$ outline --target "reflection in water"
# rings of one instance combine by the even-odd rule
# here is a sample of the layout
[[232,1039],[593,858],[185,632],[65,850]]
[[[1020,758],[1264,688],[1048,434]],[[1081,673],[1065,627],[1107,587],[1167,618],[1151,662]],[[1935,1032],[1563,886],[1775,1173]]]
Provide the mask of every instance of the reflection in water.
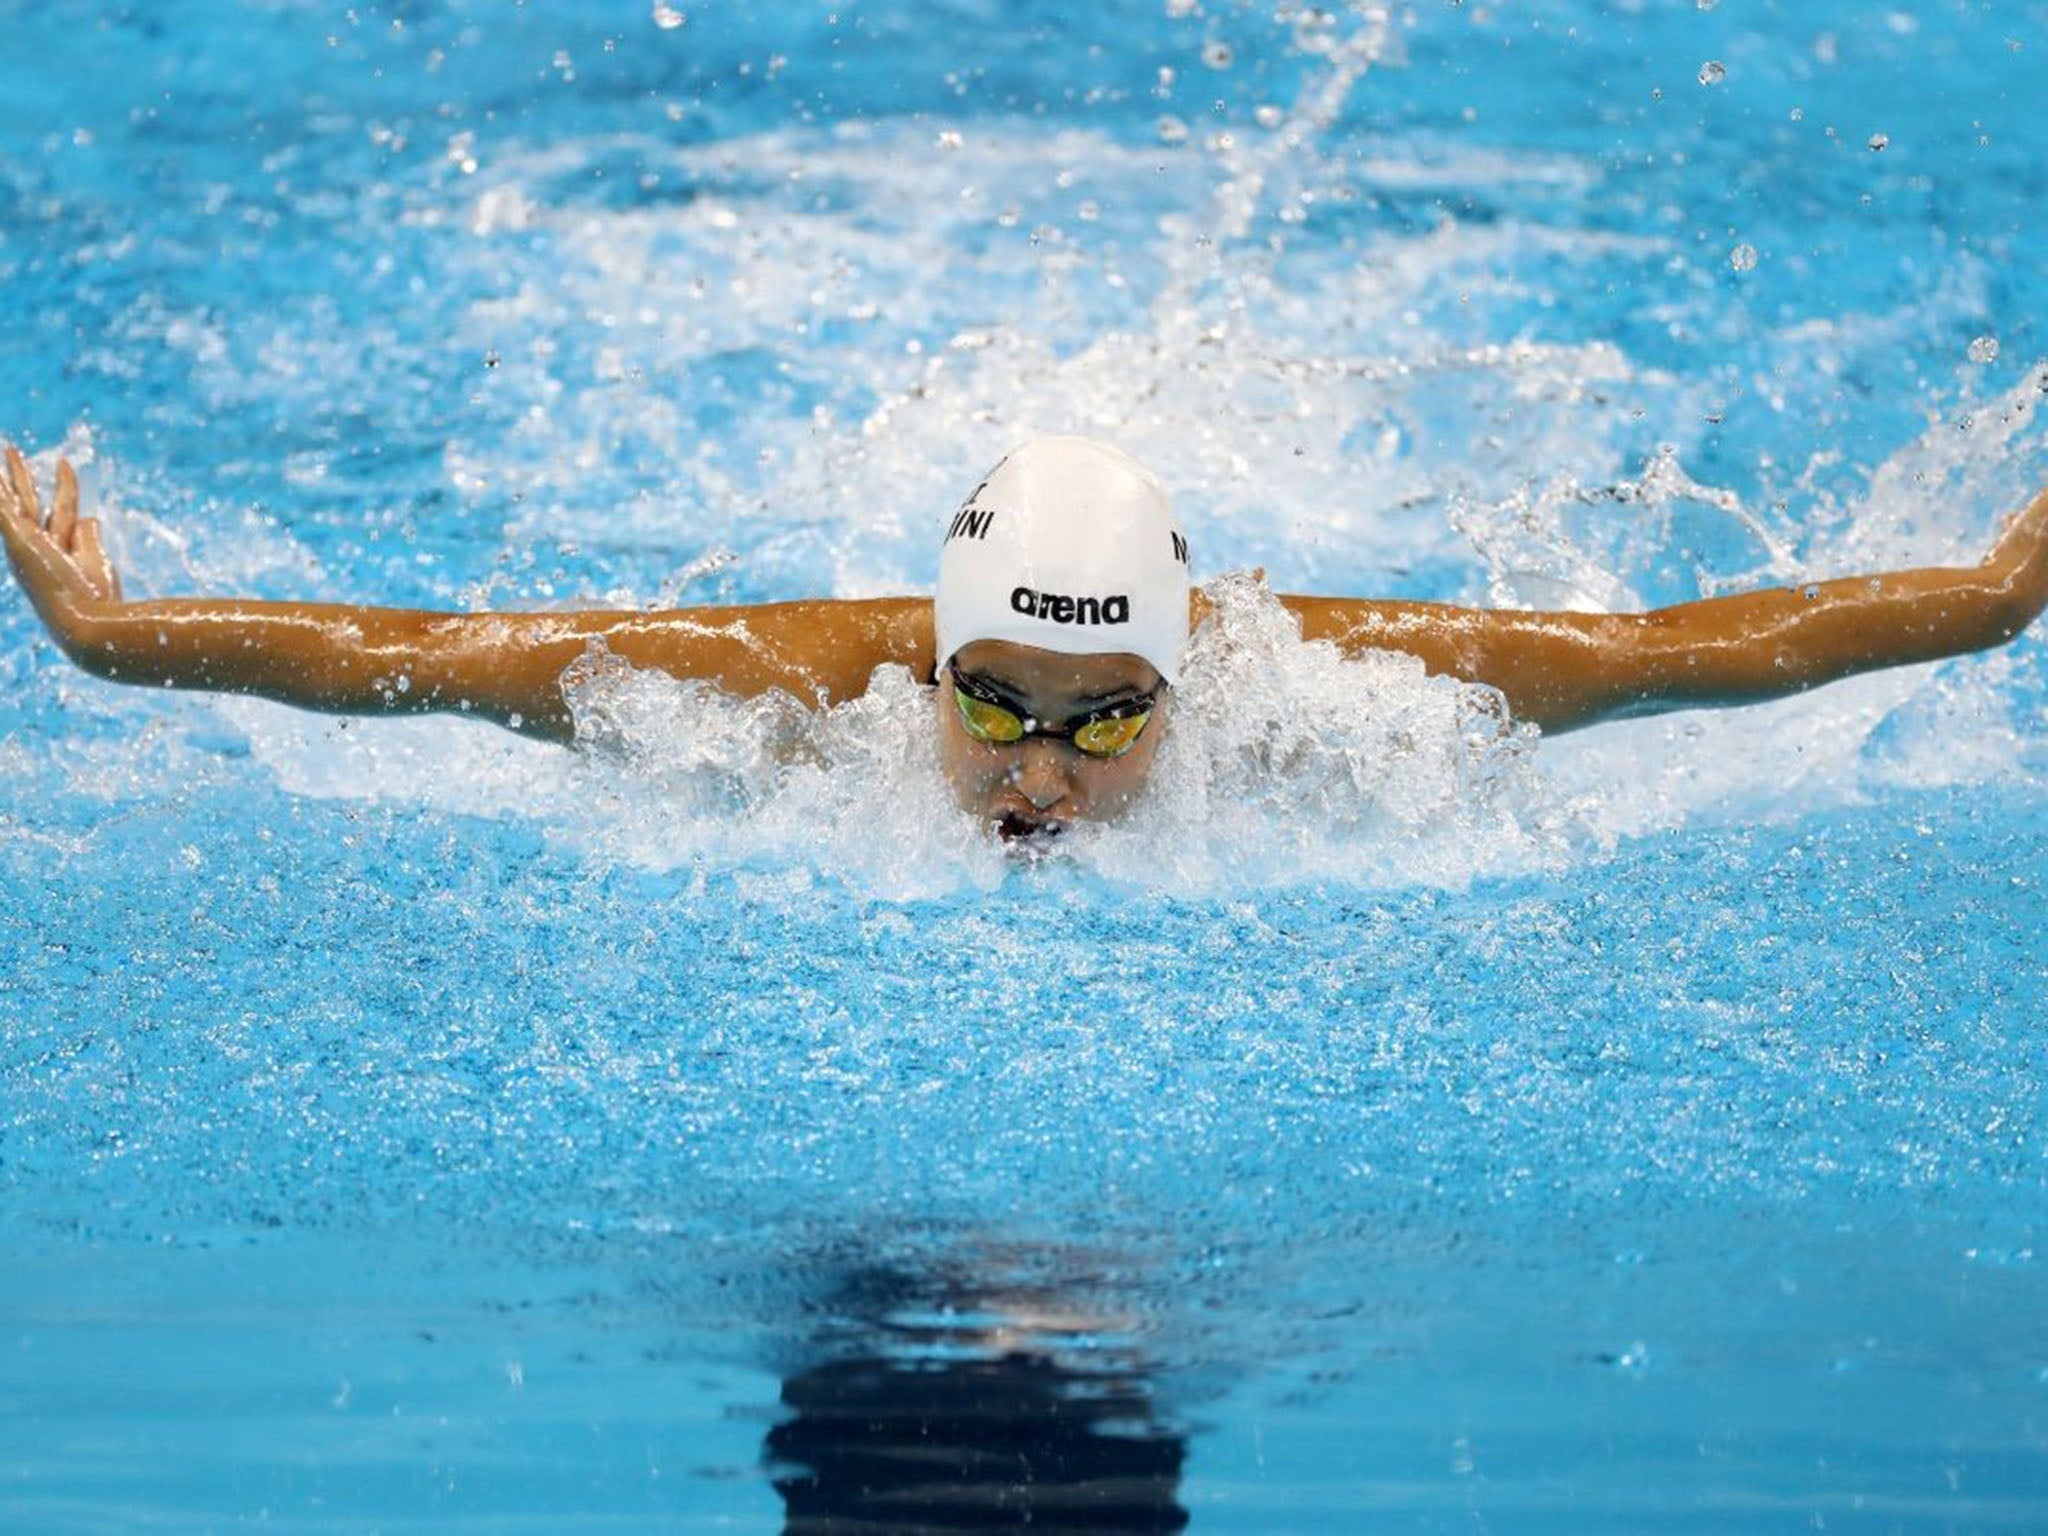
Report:
[[814,1362],[785,1376],[781,1400],[790,1416],[769,1432],[765,1451],[785,1507],[787,1536],[885,1532],[905,1536],[1019,1527],[1103,1536],[1180,1531],[1189,1520],[1176,1495],[1186,1447],[1181,1435],[1155,1422],[1150,1384],[1130,1347],[1107,1337],[1114,1324],[1084,1313],[1040,1287],[1018,1288],[869,1267],[845,1275]]

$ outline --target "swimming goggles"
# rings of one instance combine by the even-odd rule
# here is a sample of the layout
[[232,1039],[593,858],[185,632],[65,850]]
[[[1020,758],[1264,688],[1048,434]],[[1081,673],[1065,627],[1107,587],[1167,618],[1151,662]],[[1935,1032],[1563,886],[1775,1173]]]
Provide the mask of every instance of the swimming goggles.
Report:
[[962,673],[956,663],[949,661],[947,666],[964,730],[974,739],[991,745],[1012,745],[1033,736],[1065,740],[1082,753],[1093,758],[1116,758],[1131,750],[1143,732],[1157,703],[1160,689],[1088,713],[1062,726],[1043,725],[1021,713],[1014,705],[980,681]]

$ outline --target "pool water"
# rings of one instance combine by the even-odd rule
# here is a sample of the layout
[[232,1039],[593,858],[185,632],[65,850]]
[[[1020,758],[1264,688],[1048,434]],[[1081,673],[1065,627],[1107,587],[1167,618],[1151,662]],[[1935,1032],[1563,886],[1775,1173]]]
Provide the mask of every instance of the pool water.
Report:
[[821,720],[592,660],[571,684],[585,749],[566,753],[459,720],[353,721],[99,684],[66,668],[12,596],[0,618],[0,1529],[967,1530],[1003,1518],[1069,1530],[2037,1530],[2048,1518],[2048,1286],[2043,1276],[2048,688],[2042,640],[1739,712],[1683,714],[1541,741],[1478,690],[1299,644],[1271,589],[1617,610],[1899,564],[1971,561],[2047,474],[2041,5],[988,5],[0,4],[0,434],[78,460],[132,590],[480,607],[662,604],[926,590],[957,498],[1010,445],[1055,430],[1116,439],[1171,485],[1221,616],[1197,640],[1149,801],[1043,859],[1011,858],[946,806],[930,755],[930,699],[900,672]]

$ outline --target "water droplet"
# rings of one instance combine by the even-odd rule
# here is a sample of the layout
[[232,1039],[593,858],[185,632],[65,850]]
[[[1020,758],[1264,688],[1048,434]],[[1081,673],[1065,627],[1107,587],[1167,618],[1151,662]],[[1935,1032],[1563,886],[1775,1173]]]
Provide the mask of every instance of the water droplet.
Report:
[[1817,600],[1820,595],[1820,588],[1816,585],[1810,584],[1803,588],[1803,597],[1809,601]]
[[1757,264],[1758,256],[1756,249],[1748,243],[1742,243],[1733,248],[1730,254],[1730,263],[1733,269],[1739,272],[1747,272],[1753,270]]
[[658,0],[655,2],[651,14],[654,25],[661,30],[674,30],[686,25],[687,18],[685,14]]
[[1879,132],[1871,134],[1867,142],[1870,149],[1874,152],[1882,152],[1890,143],[1888,134]]
[[1795,107],[1791,109],[1789,116],[1791,121],[1796,123],[1804,120],[1805,115],[1803,107]]
[[1725,80],[1727,72],[1724,64],[1717,60],[1709,60],[1700,67],[1697,79],[1702,86],[1717,86]]
[[484,359],[484,364],[487,369],[496,369],[500,364],[500,357],[496,350],[486,352]]
[[1100,204],[1093,200],[1085,200],[1079,206],[1077,210],[1079,216],[1083,222],[1093,222],[1099,219],[1101,212]]
[[1171,19],[1183,19],[1193,14],[1197,8],[1197,0],[1166,0],[1165,13]]
[[1696,0],[1697,9],[1704,12],[1713,10],[1718,2],[1718,0]]
[[1255,109],[1254,117],[1259,126],[1269,130],[1278,128],[1285,121],[1285,115],[1282,109],[1277,106],[1269,104],[1262,104]]
[[948,151],[957,151],[962,147],[963,141],[961,134],[954,130],[943,130],[937,134],[934,142],[936,148]]
[[1968,345],[1967,354],[1972,363],[1987,364],[1996,361],[2000,351],[2000,344],[1994,336],[1985,335],[1976,338]]
[[1219,42],[1211,42],[1202,49],[1202,62],[1210,68],[1220,70],[1229,68],[1234,60],[1233,50],[1226,44]]
[[1178,144],[1183,142],[1189,137],[1189,129],[1187,123],[1176,117],[1168,115],[1159,118],[1155,126],[1156,135],[1161,142],[1167,144]]

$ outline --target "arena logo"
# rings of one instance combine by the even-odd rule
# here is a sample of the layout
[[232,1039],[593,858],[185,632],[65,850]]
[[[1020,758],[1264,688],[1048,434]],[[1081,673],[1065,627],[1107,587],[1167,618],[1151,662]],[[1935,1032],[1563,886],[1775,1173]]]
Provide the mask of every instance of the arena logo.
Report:
[[1124,624],[1129,621],[1129,598],[1127,594],[1116,594],[1103,598],[1070,596],[1065,594],[1042,593],[1020,585],[1012,591],[1010,602],[1014,612],[1059,624],[1096,625]]

